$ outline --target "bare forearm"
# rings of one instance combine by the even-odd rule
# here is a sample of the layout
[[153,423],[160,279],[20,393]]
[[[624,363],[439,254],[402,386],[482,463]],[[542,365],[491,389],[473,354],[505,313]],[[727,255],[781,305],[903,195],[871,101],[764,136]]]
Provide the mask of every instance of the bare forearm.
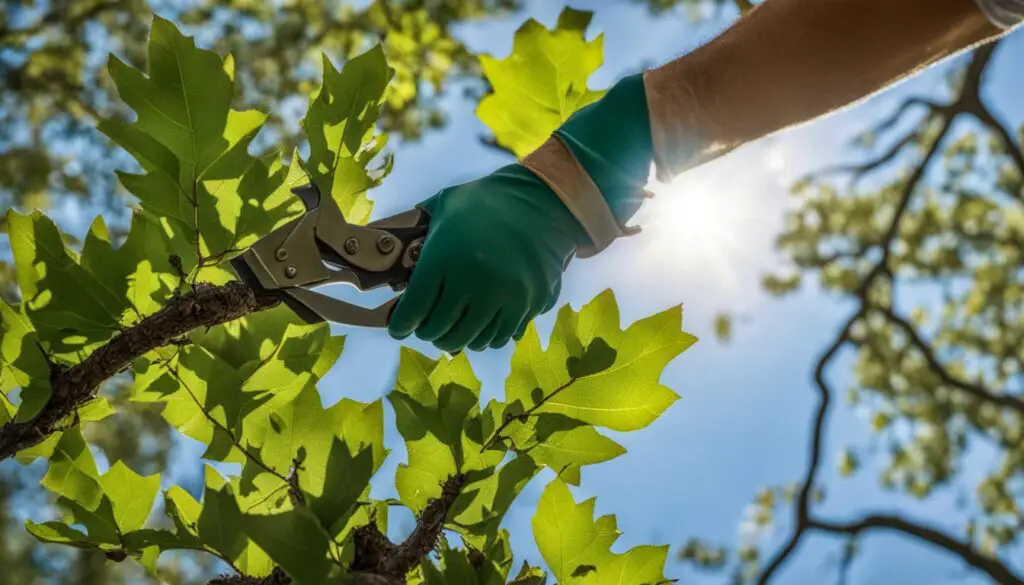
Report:
[[[663,119],[674,110],[682,118],[668,124],[689,127],[689,167],[781,129],[817,118],[868,96],[925,67],[979,43],[996,38],[1002,31],[988,21],[973,0],[768,0],[714,40],[691,53],[648,73],[648,88],[670,105],[660,114]],[[651,123],[658,124],[658,112]]]

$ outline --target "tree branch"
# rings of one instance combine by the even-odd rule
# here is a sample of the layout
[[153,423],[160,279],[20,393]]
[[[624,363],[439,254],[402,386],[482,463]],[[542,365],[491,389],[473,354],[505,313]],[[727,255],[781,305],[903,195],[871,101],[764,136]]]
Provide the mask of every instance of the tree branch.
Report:
[[895,531],[938,546],[956,555],[973,568],[983,571],[996,582],[1002,585],[1024,585],[1024,579],[1013,572],[1009,568],[992,557],[986,556],[966,542],[954,538],[935,529],[896,516],[880,515],[870,515],[858,521],[849,523],[832,522],[814,519],[809,520],[808,529],[832,533],[855,535],[871,529],[886,529]]
[[819,395],[819,402],[813,422],[809,463],[794,510],[795,524],[793,534],[766,565],[758,580],[759,585],[766,585],[795,551],[803,536],[810,530],[826,530],[849,534],[856,534],[869,528],[884,527],[936,544],[959,556],[973,566],[988,573],[1000,583],[1018,585],[1024,583],[999,561],[983,557],[969,545],[935,531],[898,518],[881,516],[870,516],[860,522],[847,525],[826,522],[812,517],[810,506],[812,493],[820,464],[825,425],[833,391],[824,376],[826,368],[844,344],[851,340],[851,328],[856,321],[866,315],[871,308],[869,296],[871,286],[883,275],[892,277],[889,261],[892,253],[892,245],[899,231],[904,214],[929,166],[936,156],[955,119],[962,114],[978,115],[984,111],[980,97],[980,89],[985,72],[998,42],[976,49],[965,71],[965,76],[957,98],[947,106],[942,106],[939,112],[944,118],[942,126],[922,159],[914,169],[903,186],[891,221],[881,242],[882,256],[865,277],[856,293],[859,303],[858,309],[847,321],[832,343],[818,359],[814,377]]
[[938,154],[954,120],[961,114],[976,114],[982,80],[994,48],[993,44],[981,47],[974,52],[966,70],[965,79],[958,96],[948,107],[942,107],[940,116],[944,116],[942,125],[921,162],[916,165],[904,184],[886,233],[879,245],[882,249],[882,257],[868,272],[856,293],[860,305],[835,339],[821,355],[814,370],[814,380],[818,390],[818,406],[812,428],[810,458],[795,508],[795,526],[793,534],[768,562],[758,581],[759,585],[766,585],[796,549],[804,535],[812,528],[811,497],[821,460],[821,447],[824,441],[824,428],[831,396],[831,388],[824,376],[824,371],[843,345],[850,340],[850,331],[856,321],[866,315],[870,304],[868,297],[872,285],[882,276],[891,276],[889,262],[892,252],[892,245],[896,238],[905,212],[932,162]]
[[1017,396],[993,391],[981,385],[954,377],[940,362],[928,345],[920,336],[911,323],[888,306],[876,306],[871,309],[876,310],[884,315],[907,335],[911,343],[923,356],[936,375],[946,384],[983,401],[1011,409],[1024,414],[1024,402]]
[[[211,580],[207,585],[292,585],[293,581],[278,567],[270,575],[263,577],[255,577],[243,575],[224,575]],[[405,585],[405,579],[397,580],[385,576],[368,573],[350,575],[350,579],[347,583],[351,585]]]
[[277,299],[257,296],[245,283],[235,281],[219,286],[200,284],[190,293],[172,298],[161,310],[147,317],[136,325],[119,333],[81,362],[69,368],[51,365],[51,396],[40,412],[30,420],[22,422],[10,422],[0,428],[0,462],[22,450],[40,443],[59,428],[61,423],[94,396],[96,390],[102,382],[128,367],[132,361],[157,348],[161,347],[199,327],[216,325],[237,319],[250,313],[270,308],[278,304]]
[[[444,523],[449,511],[460,494],[466,480],[465,475],[457,474],[448,478],[443,485],[440,497],[431,500],[419,515],[416,527],[407,539],[396,546],[380,531],[375,522],[356,528],[353,534],[355,553],[347,575],[352,585],[406,585],[406,576],[436,545],[441,535]],[[292,580],[281,568],[275,568],[270,575],[263,577],[254,577],[243,575],[222,576],[210,581],[208,585],[292,585]]]
[[457,474],[448,478],[443,485],[441,496],[430,501],[417,518],[417,526],[406,540],[398,545],[392,544],[373,522],[355,530],[354,539],[356,547],[355,558],[352,563],[351,570],[358,573],[374,573],[400,579],[404,584],[404,578],[435,546],[440,537],[444,522],[451,507],[461,492],[466,480],[465,475]]

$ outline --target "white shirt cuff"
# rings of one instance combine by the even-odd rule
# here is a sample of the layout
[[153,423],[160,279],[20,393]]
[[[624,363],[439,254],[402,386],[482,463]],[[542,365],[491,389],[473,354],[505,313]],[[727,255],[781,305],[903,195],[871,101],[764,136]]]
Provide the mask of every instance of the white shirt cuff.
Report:
[[992,23],[1001,28],[1006,29],[1010,29],[1024,22],[1024,0],[976,0],[978,5],[987,16]]

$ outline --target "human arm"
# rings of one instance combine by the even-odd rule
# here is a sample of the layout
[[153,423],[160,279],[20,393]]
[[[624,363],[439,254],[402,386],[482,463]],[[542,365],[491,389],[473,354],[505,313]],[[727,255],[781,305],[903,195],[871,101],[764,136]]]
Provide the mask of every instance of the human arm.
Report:
[[782,129],[807,122],[862,100],[933,64],[980,43],[990,41],[1006,31],[991,22],[976,0],[767,0],[706,45],[648,72],[646,82],[655,143],[664,151],[665,175],[678,173]]
[[[621,79],[603,98],[577,112],[533,154],[486,177],[442,191],[423,204],[433,217],[423,253],[404,296],[394,312],[389,330],[396,339],[414,334],[448,351],[502,346],[537,315],[551,308],[560,293],[562,268],[572,256],[591,256],[633,230],[623,227],[640,206],[652,162],[663,180],[773,132],[818,117],[863,98],[929,64],[1001,34],[972,0],[769,0],[705,46],[657,68]],[[1006,3],[1021,0],[979,0]]]

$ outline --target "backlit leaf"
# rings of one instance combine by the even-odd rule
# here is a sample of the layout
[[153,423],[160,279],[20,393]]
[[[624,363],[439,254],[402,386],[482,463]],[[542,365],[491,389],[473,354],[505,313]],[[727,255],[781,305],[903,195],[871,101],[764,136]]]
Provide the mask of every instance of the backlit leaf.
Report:
[[589,19],[581,11],[562,12],[557,28],[551,30],[531,18],[515,32],[512,52],[508,57],[499,60],[487,55],[480,56],[483,71],[494,91],[483,99],[477,109],[477,117],[490,128],[499,144],[512,150],[518,158],[523,158],[543,143],[552,132],[580,108],[599,99],[605,92],[588,89],[588,79],[603,63],[603,34],[588,42],[584,36]]

